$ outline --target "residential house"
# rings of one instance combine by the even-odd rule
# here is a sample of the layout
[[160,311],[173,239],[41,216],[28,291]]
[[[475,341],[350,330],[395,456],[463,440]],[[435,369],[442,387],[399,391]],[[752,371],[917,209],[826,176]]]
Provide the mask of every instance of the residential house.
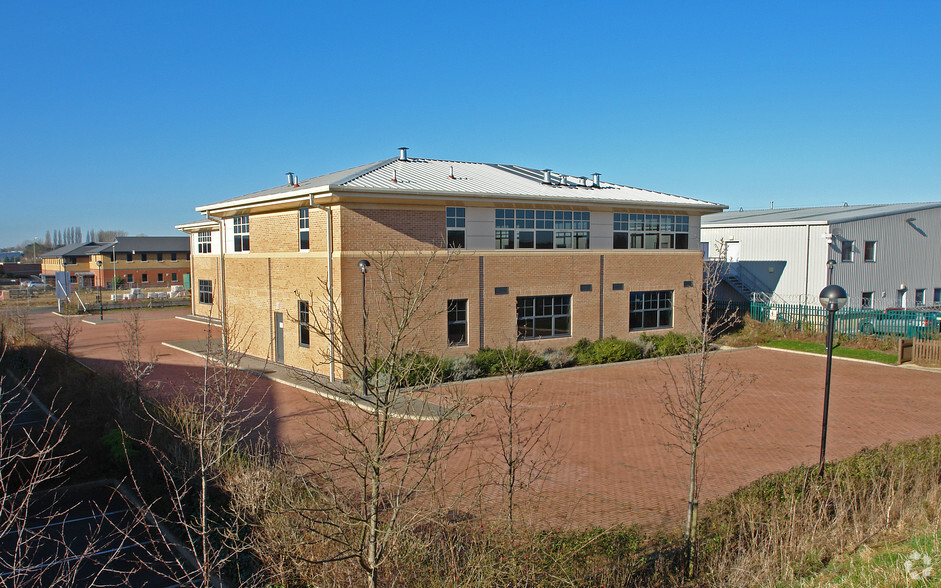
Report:
[[121,236],[111,243],[89,242],[64,246],[41,255],[42,275],[47,282],[52,283],[56,271],[70,271],[72,283],[78,288],[113,287],[113,280],[116,275],[122,284],[137,287],[167,287],[171,285],[188,285],[189,271],[189,239],[184,236],[152,237],[144,236],[133,237]]
[[[242,351],[282,363],[335,375],[329,342],[310,336],[310,313],[322,314],[332,301],[343,326],[343,344],[359,345],[362,340],[362,274],[357,262],[390,251],[419,260],[440,252],[440,264],[451,253],[448,282],[426,302],[428,313],[440,313],[424,332],[423,344],[426,351],[455,355],[516,343],[533,348],[558,347],[605,336],[634,337],[645,331],[690,331],[699,312],[702,259],[699,250],[700,215],[721,210],[723,205],[604,182],[595,173],[591,179],[518,166],[413,158],[403,147],[397,157],[300,181],[292,174],[284,185],[195,208],[207,219],[177,226],[192,235],[193,314],[237,316],[246,332]],[[373,276],[367,275],[366,294],[374,292]]]
[[729,263],[728,296],[748,299],[755,295],[783,302],[817,304],[819,292],[829,283],[839,284],[848,292],[850,306],[881,309],[941,306],[941,203],[923,203],[728,211],[703,217],[702,232],[703,247],[714,256],[720,241],[724,246],[726,259]]

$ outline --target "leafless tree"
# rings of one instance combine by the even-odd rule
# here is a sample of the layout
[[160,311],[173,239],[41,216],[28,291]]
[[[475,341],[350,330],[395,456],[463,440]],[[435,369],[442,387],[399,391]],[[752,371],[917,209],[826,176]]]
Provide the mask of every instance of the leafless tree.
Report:
[[377,586],[380,568],[403,532],[419,522],[432,506],[431,491],[438,467],[457,446],[455,433],[470,404],[461,395],[462,386],[436,386],[442,379],[442,364],[423,353],[432,331],[438,333],[447,306],[442,291],[456,254],[436,252],[409,253],[387,250],[367,258],[368,266],[361,265],[366,289],[360,321],[336,311],[330,315],[329,291],[325,282],[319,312],[310,313],[310,334],[322,341],[335,340],[334,359],[350,379],[350,384],[313,380],[331,400],[329,423],[314,430],[321,442],[320,456],[305,461],[309,471],[306,500],[291,507],[302,517],[305,532],[320,538],[319,551],[306,559],[320,563],[356,561],[369,587]]
[[82,329],[81,317],[71,312],[68,308],[65,314],[60,317],[53,325],[53,340],[66,356],[67,367],[71,364],[72,356],[72,352],[78,336]]
[[485,416],[493,423],[498,447],[498,453],[494,466],[499,483],[507,502],[507,524],[512,535],[516,519],[518,494],[544,479],[557,463],[558,439],[552,435],[552,425],[562,405],[547,405],[539,402],[538,388],[525,385],[523,376],[532,369],[535,359],[531,353],[514,345],[501,351],[500,360],[504,383],[502,390],[493,396]]
[[144,348],[144,332],[145,326],[141,316],[140,308],[133,307],[122,322],[121,338],[117,341],[121,354],[121,369],[123,376],[133,385],[134,398],[139,398],[141,394],[144,380],[152,373],[157,363],[157,354],[147,354]]
[[750,382],[749,377],[737,371],[728,369],[715,360],[715,338],[737,320],[732,305],[717,303],[716,292],[727,270],[724,260],[726,245],[721,240],[716,247],[718,258],[704,260],[702,282],[702,307],[698,309],[691,305],[687,306],[689,324],[696,325],[696,331],[687,341],[684,354],[677,358],[665,359],[662,364],[668,377],[661,394],[666,420],[661,426],[670,438],[668,444],[683,453],[689,460],[687,515],[685,530],[686,564],[685,573],[690,578],[695,572],[697,553],[698,506],[701,485],[702,447],[717,435],[740,426],[733,421],[726,410],[729,404],[744,392]]
[[[219,586],[224,566],[237,561],[238,556],[251,548],[238,531],[243,523],[234,509],[213,499],[213,494],[222,491],[221,485],[232,466],[257,449],[257,430],[262,424],[258,402],[250,396],[259,376],[237,368],[245,354],[234,350],[248,348],[248,342],[236,319],[229,319],[225,324],[229,346],[220,346],[211,336],[211,326],[207,324],[206,355],[202,377],[177,390],[173,398],[141,399],[144,416],[152,425],[149,436],[136,440],[146,449],[158,471],[165,491],[163,500],[149,505],[148,510],[156,519],[178,530],[185,547],[195,555],[195,573],[173,580],[206,586]],[[140,494],[149,495],[141,484],[142,477],[132,470],[131,479]],[[175,561],[174,569],[190,568],[183,561]]]

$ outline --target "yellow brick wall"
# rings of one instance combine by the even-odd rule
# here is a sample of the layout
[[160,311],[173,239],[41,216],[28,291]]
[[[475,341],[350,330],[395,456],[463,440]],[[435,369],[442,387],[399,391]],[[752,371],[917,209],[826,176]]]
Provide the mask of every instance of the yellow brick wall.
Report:
[[360,205],[355,207],[340,206],[336,208],[340,227],[339,235],[343,250],[363,250],[392,249],[400,251],[433,250],[443,247],[446,228],[445,207],[399,207],[388,205]]

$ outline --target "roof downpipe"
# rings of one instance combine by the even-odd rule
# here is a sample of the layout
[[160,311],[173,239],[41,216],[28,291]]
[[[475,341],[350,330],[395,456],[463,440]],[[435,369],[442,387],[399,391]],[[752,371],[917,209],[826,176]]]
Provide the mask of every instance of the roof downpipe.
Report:
[[407,156],[408,147],[400,147],[399,150],[399,158],[398,156],[399,161],[408,161],[408,154]]

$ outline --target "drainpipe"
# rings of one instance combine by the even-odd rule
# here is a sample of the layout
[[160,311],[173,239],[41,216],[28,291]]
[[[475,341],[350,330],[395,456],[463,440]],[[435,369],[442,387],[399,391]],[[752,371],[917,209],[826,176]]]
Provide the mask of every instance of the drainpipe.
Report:
[[326,208],[325,206],[313,203],[314,197],[312,193],[309,197],[310,207],[315,207],[325,212],[328,218],[327,227],[327,279],[328,301],[329,346],[330,368],[330,374],[329,378],[330,382],[336,382],[335,367],[335,341],[334,311],[333,266],[333,252],[332,209]]
[[226,240],[225,235],[224,220],[220,217],[212,217],[208,212],[204,213],[208,220],[216,221],[219,225],[220,245],[220,314],[222,325],[222,335],[223,357],[227,357],[228,353],[228,341],[226,311],[225,300],[225,274],[224,253]]

